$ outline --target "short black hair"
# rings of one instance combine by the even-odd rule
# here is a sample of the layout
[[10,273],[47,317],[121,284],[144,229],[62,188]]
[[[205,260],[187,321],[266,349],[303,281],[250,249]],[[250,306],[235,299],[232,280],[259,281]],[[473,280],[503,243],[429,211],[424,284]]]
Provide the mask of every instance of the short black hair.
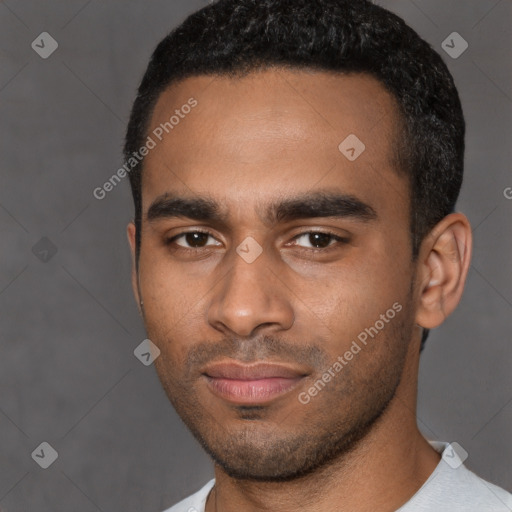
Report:
[[[145,143],[150,120],[156,103],[162,92],[172,84],[193,76],[208,75],[242,76],[253,71],[275,68],[302,69],[344,73],[365,73],[377,79],[395,99],[401,124],[400,136],[396,143],[400,171],[407,176],[410,186],[412,257],[416,258],[423,239],[442,218],[454,211],[463,178],[465,122],[458,93],[449,70],[439,54],[398,16],[367,0],[218,0],[191,15],[157,45],[139,87],[127,129],[124,151],[126,161]],[[142,160],[129,173],[135,208],[136,241],[137,261],[140,249]]]

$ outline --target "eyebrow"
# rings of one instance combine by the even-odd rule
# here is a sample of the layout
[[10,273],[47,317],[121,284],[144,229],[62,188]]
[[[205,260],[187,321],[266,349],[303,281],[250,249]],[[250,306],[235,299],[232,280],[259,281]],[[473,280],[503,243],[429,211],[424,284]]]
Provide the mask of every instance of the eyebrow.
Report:
[[[365,222],[377,219],[377,214],[374,208],[352,195],[330,192],[318,191],[272,202],[262,211],[264,212],[260,217],[265,224],[270,225],[304,219],[321,217],[348,218]],[[155,199],[149,208],[147,214],[147,221],[174,218],[186,218],[202,222],[215,222],[223,225],[227,225],[227,215],[218,202],[208,197],[197,197],[189,198],[172,195],[168,193]]]

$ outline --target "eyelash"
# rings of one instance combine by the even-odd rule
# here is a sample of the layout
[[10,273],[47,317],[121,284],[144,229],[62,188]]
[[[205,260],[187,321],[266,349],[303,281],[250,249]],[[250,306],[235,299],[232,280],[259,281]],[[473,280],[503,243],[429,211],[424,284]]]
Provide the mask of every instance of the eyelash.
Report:
[[[295,235],[292,240],[299,238],[305,235],[316,234],[327,235],[333,238],[338,244],[347,244],[349,241],[348,237],[343,237],[331,231],[307,231]],[[196,229],[189,231],[185,231],[165,240],[166,245],[171,245],[178,239],[189,234],[201,233],[202,234],[214,237],[212,233],[198,229]],[[298,247],[302,250],[315,253],[320,252],[325,253],[334,248],[335,248],[336,244],[331,244],[324,248],[314,248]],[[176,250],[187,252],[195,252],[207,248],[205,247],[193,248],[180,246],[176,246]]]

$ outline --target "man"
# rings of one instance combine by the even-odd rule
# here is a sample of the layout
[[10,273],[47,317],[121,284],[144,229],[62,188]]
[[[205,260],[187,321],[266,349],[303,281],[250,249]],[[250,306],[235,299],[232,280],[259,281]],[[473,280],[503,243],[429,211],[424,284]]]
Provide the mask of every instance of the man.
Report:
[[429,330],[440,325],[459,303],[470,262],[471,228],[465,215],[453,212],[463,177],[464,119],[454,82],[440,56],[398,17],[367,1],[325,0],[221,0],[192,15],[157,46],[139,89],[127,131],[125,155],[134,162],[130,175],[136,217],[127,230],[133,256],[133,285],[149,337],[161,352],[155,364],[161,382],[175,409],[215,462],[215,480],[169,511],[227,512],[232,511],[498,511],[512,510],[512,495],[474,475],[462,465],[456,447],[425,440],[418,429],[415,415],[419,356]]

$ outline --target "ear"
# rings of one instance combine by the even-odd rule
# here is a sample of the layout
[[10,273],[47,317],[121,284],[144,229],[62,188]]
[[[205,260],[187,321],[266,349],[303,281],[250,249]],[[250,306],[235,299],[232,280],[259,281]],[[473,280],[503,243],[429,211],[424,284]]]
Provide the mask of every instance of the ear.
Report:
[[139,311],[142,315],[141,304],[141,300],[138,279],[138,275],[136,261],[136,227],[134,223],[130,222],[127,227],[127,234],[128,240],[130,247],[132,264],[131,277],[133,291]]
[[467,217],[460,213],[454,213],[447,216],[438,223],[421,244],[418,264],[419,304],[416,314],[416,323],[425,328],[430,329],[439,326],[456,308],[461,298],[470,264],[472,245],[472,231]]

